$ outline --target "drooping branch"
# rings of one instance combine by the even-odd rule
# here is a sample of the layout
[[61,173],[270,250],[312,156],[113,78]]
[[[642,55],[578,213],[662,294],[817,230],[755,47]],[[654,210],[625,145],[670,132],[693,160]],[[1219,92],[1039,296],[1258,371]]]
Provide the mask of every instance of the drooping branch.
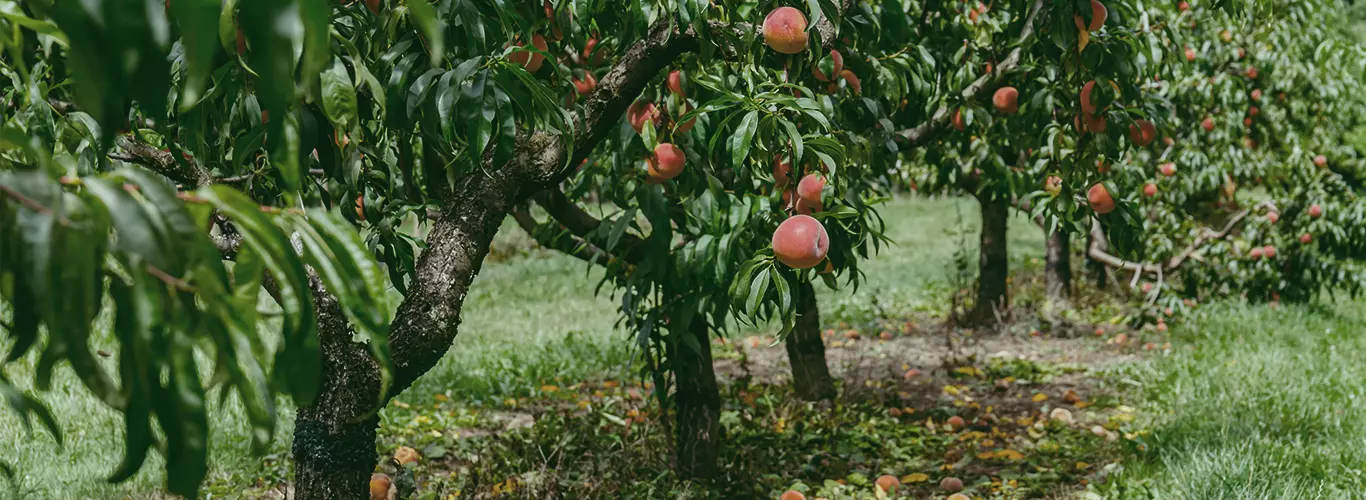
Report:
[[[964,101],[969,101],[998,86],[1007,74],[1019,67],[1025,42],[1034,34],[1035,21],[1044,4],[1044,0],[1035,0],[1026,17],[1015,47],[1001,63],[996,65],[991,72],[981,76],[966,87],[961,94]],[[952,114],[952,107],[942,104],[929,119],[917,126],[895,132],[899,140],[910,145],[919,145],[925,143],[934,134],[944,129]]]
[[1092,241],[1087,254],[1094,260],[1112,268],[1126,270],[1137,273],[1145,273],[1160,276],[1167,274],[1181,267],[1187,260],[1199,260],[1198,253],[1203,250],[1207,243],[1224,239],[1243,221],[1252,213],[1263,208],[1274,209],[1274,204],[1268,200],[1234,214],[1226,223],[1221,230],[1216,230],[1206,227],[1201,228],[1192,243],[1165,262],[1147,263],[1124,260],[1101,249],[1101,243],[1105,241],[1105,236],[1099,224],[1094,224],[1092,230]]
[[183,166],[178,163],[171,152],[161,150],[149,144],[120,136],[116,141],[119,151],[112,151],[107,154],[109,158],[126,162],[144,165],[153,171],[165,176],[181,186],[196,187],[207,185],[213,183],[214,179],[211,173],[199,166],[190,158],[183,158]]
[[612,257],[604,251],[571,235],[563,233],[553,236],[538,230],[539,223],[527,209],[516,209],[512,215],[519,226],[540,245],[566,254],[592,264],[607,266]]

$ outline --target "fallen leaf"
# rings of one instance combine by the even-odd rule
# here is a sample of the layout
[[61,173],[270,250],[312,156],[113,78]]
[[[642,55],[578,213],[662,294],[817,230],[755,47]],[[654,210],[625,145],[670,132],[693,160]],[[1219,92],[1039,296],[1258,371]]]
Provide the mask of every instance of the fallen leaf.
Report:
[[1035,402],[1042,402],[1048,399],[1047,395],[1043,393],[1037,393],[1033,395],[1032,400]]

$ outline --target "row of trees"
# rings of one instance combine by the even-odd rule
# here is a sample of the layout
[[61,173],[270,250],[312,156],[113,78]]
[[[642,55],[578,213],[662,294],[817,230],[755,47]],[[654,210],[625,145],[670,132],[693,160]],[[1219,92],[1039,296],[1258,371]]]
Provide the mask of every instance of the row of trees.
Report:
[[[0,290],[8,307],[9,362],[36,356],[35,383],[44,389],[56,364],[65,360],[94,394],[126,416],[127,458],[112,479],[131,476],[154,446],[167,455],[168,490],[193,497],[207,471],[207,395],[235,393],[247,408],[260,447],[275,434],[274,394],[286,393],[300,405],[294,435],[295,491],[299,498],[359,497],[375,467],[375,412],[437,363],[458,332],[460,307],[502,221],[510,214],[544,244],[602,266],[666,405],[675,410],[679,475],[703,479],[716,473],[721,400],[707,345],[730,318],[782,324],[799,395],[816,400],[836,393],[825,363],[813,283],[859,285],[859,263],[885,244],[878,205],[907,173],[927,188],[969,193],[982,202],[983,223],[978,297],[965,322],[994,325],[1008,307],[1005,229],[1011,207],[1027,209],[1053,234],[1050,261],[1067,258],[1073,235],[1091,235],[1086,254],[1097,263],[1156,275],[1159,291],[1184,261],[1207,264],[1181,274],[1185,298],[1210,291],[1305,299],[1324,285],[1349,284],[1356,249],[1355,152],[1333,141],[1360,113],[1348,96],[1359,74],[1331,22],[1304,32],[1305,20],[1328,16],[1340,6],[1281,0],[1250,10],[1286,22],[1248,24],[1244,11],[1147,5],[1129,0],[1011,0],[991,3],[818,1],[737,6],[700,0],[487,2],[479,1],[170,0],[161,9],[131,0],[90,3],[0,0],[0,23],[16,36],[0,39],[5,118],[0,136]],[[1232,239],[1282,248],[1278,257],[1232,266],[1204,254]],[[115,316],[118,376],[92,352],[88,342],[99,314]],[[14,409],[59,430],[38,399],[0,380]],[[278,341],[267,335],[255,309],[262,289],[285,311]],[[1232,120],[1255,89],[1283,100],[1261,106],[1248,133]],[[1238,206],[1274,207],[1288,221],[1261,229]],[[1211,210],[1209,193],[1258,179],[1266,186],[1248,198],[1229,193]],[[1155,182],[1154,163],[1169,161],[1196,182]],[[1290,252],[1284,242],[1309,233],[1314,245]],[[1188,234],[1211,221],[1224,221],[1228,230]],[[396,309],[384,301],[388,286],[405,296]],[[1311,153],[1326,155],[1330,170],[1314,170]],[[1157,184],[1161,196],[1139,199],[1144,183]],[[1213,127],[1195,128],[1204,116],[1223,118]],[[415,218],[425,231],[403,230]]]

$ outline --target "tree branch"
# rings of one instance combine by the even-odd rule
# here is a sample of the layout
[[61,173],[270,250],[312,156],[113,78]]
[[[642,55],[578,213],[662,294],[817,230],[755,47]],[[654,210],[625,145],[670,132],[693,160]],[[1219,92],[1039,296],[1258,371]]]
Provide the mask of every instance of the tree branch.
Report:
[[[975,98],[982,92],[998,85],[1005,75],[1019,66],[1025,41],[1034,34],[1034,22],[1043,5],[1044,0],[1035,0],[1028,13],[1015,47],[1002,62],[994,67],[992,72],[982,75],[962,91],[963,101],[969,101]],[[941,105],[931,118],[918,126],[895,132],[902,142],[912,145],[923,144],[934,134],[943,129],[952,115],[951,106]]]
[[1200,260],[1199,253],[1206,243],[1226,238],[1232,230],[1252,213],[1263,208],[1274,209],[1274,203],[1266,201],[1234,214],[1225,224],[1223,228],[1217,231],[1207,227],[1201,228],[1191,244],[1164,263],[1147,263],[1127,261],[1104,251],[1101,247],[1101,243],[1106,240],[1103,230],[1098,223],[1092,226],[1092,241],[1087,254],[1094,260],[1112,268],[1121,269],[1137,273],[1146,273],[1161,276],[1177,269],[1188,260]]
[[178,163],[171,152],[161,150],[149,144],[132,140],[126,137],[120,136],[116,142],[122,152],[112,151],[107,154],[109,158],[121,161],[143,165],[183,186],[197,187],[207,185],[214,181],[213,177],[208,171],[197,165],[192,159],[184,158],[185,166],[183,167]]
[[557,236],[552,236],[537,231],[539,223],[530,212],[524,209],[516,209],[512,214],[519,226],[540,245],[577,258],[586,262],[606,267],[612,258],[606,252],[571,235],[562,233]]

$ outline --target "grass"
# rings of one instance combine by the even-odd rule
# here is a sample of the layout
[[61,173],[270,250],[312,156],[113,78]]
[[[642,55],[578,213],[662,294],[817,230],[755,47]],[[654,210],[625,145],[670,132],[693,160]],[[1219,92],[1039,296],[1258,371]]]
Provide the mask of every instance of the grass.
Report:
[[1362,362],[1366,341],[1361,335],[1366,306],[1360,302],[1331,301],[1322,306],[1272,307],[1227,303],[1206,308],[1192,323],[1176,331],[1176,340],[1187,346],[1155,361],[1126,368],[1116,375],[1143,387],[1149,415],[1156,416],[1149,424],[1148,451],[1105,492],[1107,497],[1183,499],[1277,499],[1366,498],[1366,383],[1366,366]]

